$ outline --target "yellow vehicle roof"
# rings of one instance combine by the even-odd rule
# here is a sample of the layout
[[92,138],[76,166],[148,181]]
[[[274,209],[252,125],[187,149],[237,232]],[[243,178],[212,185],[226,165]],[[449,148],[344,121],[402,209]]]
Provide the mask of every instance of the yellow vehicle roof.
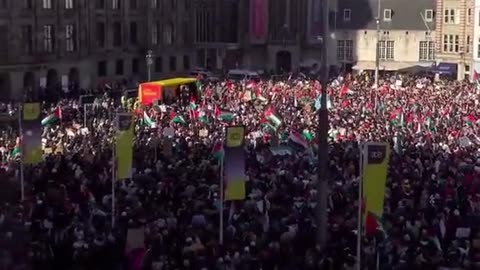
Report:
[[150,82],[151,83],[157,84],[162,86],[163,87],[175,86],[179,85],[188,84],[198,81],[197,80],[196,78],[191,78],[181,77],[179,78],[172,78],[158,81]]

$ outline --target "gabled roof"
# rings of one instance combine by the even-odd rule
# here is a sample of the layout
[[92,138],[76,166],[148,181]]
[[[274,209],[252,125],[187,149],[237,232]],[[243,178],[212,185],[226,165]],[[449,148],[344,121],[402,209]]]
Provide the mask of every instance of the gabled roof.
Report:
[[[336,29],[376,29],[376,20],[379,1],[381,6],[380,23],[381,30],[418,30],[431,31],[435,30],[435,0],[348,0],[338,0],[338,13],[336,21]],[[425,22],[425,11],[430,9],[434,11],[433,21],[429,22]],[[345,9],[351,9],[351,21],[343,21],[343,14]],[[387,21],[383,20],[385,9],[390,9],[392,12],[391,20]]]

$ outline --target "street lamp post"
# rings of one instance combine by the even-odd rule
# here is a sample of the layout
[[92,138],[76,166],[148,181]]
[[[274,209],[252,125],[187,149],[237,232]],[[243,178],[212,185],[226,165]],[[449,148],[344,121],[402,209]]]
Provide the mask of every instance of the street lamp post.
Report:
[[377,10],[376,27],[376,45],[375,64],[375,87],[378,87],[379,79],[379,74],[380,54],[380,35],[381,31],[380,27],[381,11],[381,0],[378,0]]
[[148,50],[146,56],[147,72],[147,77],[148,81],[151,81],[151,67],[153,63],[153,54],[152,50]]
[[329,24],[328,18],[329,12],[329,5],[328,1],[323,1],[322,18],[323,25],[322,29],[321,74],[320,78],[321,82],[321,107],[318,112],[318,137],[319,139],[317,181],[317,239],[320,250],[325,250],[327,239],[327,229],[328,223],[327,219],[328,195],[328,130],[329,126],[328,121],[327,94],[328,81],[329,77],[328,52]]
[[377,32],[376,35],[376,45],[375,64],[375,69],[374,80],[375,87],[378,87],[379,79],[379,71],[380,57],[379,53],[380,47],[380,22],[378,18],[376,21]]

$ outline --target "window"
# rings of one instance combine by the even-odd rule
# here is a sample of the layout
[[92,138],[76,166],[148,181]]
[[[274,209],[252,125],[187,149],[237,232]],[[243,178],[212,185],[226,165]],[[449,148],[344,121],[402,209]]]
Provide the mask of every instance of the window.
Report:
[[66,25],[66,51],[70,52],[74,52],[75,50],[75,26],[72,24],[68,24],[70,25]]
[[340,61],[352,61],[353,59],[353,40],[338,40],[337,43],[337,59]]
[[459,35],[455,35],[455,42],[454,40],[455,48],[454,46],[455,52],[459,52],[460,51],[459,44]]
[[130,9],[137,9],[138,5],[137,0],[130,0],[130,6],[129,4]]
[[75,0],[65,0],[65,9],[72,9],[74,8],[74,4],[73,1]]
[[444,23],[449,24],[454,24],[456,23],[455,10],[453,9],[446,9],[444,12]]
[[52,9],[52,0],[42,0],[42,8],[45,9]]
[[124,63],[122,59],[117,59],[115,63],[115,74],[118,75],[123,75],[124,73]]
[[97,74],[100,78],[101,77],[107,76],[107,65],[106,61],[99,61],[97,64]]
[[169,67],[170,71],[176,71],[177,68],[176,63],[176,58],[175,56],[171,56],[170,58],[169,56]]
[[105,0],[96,0],[96,9],[104,9],[105,7]]
[[473,9],[469,8],[467,10],[467,24],[470,24],[468,25],[472,24],[472,10]]
[[33,0],[23,0],[23,8],[28,10],[32,9],[33,6],[32,1]]
[[21,26],[21,39],[23,47],[23,52],[28,55],[32,54],[33,50],[33,29],[32,25],[25,25]]
[[132,58],[132,74],[138,74],[139,72],[139,60],[138,58],[134,58],[133,60]]
[[151,7],[153,8],[157,8],[158,6],[158,0],[151,0]]
[[455,53],[459,52],[459,35],[444,35],[443,38],[443,52],[446,52]]
[[167,45],[172,45],[174,42],[174,27],[172,23],[166,25],[166,28],[164,32],[164,43]]
[[50,53],[53,52],[54,48],[54,26],[52,25],[44,25],[43,30],[43,46],[44,52]]
[[122,34],[121,23],[119,22],[115,22],[113,25],[113,46],[116,47],[121,47],[122,43]]
[[343,12],[343,20],[346,21],[350,21],[351,19],[351,9],[344,9]]
[[480,58],[480,38],[478,39],[477,50],[477,58]]
[[434,21],[433,20],[433,10],[431,9],[427,9],[425,12],[425,21],[430,22]]
[[163,68],[163,61],[162,57],[156,57],[154,63],[155,72],[162,72]]
[[434,51],[435,53],[435,46],[433,41],[420,41],[419,46],[419,61],[433,61],[435,58]]
[[158,45],[159,41],[159,30],[160,26],[159,22],[157,22],[152,25],[151,41],[152,45]]
[[112,9],[120,9],[121,7],[121,3],[120,1],[122,0],[112,0]]
[[130,42],[132,45],[136,45],[138,41],[137,27],[137,23],[135,22],[131,22],[130,25]]
[[384,21],[391,21],[392,17],[392,10],[390,9],[385,9],[384,12]]
[[189,55],[184,55],[183,58],[183,69],[186,70],[190,70],[190,60]]
[[472,38],[468,35],[466,38],[466,44],[465,53],[470,53],[471,39]]
[[96,27],[96,45],[101,48],[104,48],[105,46],[105,23],[101,22],[97,22]]
[[394,41],[387,40],[382,40],[380,41],[379,42],[379,58],[382,60],[394,60]]

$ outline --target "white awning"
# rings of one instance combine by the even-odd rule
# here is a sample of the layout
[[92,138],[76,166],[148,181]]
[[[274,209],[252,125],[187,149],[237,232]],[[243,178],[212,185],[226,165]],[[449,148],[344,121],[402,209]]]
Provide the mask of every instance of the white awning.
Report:
[[[379,70],[382,71],[394,71],[398,70],[405,69],[417,66],[425,66],[423,65],[418,63],[408,62],[380,62],[379,66]],[[353,70],[375,70],[375,62],[373,61],[359,61],[354,67],[353,65]],[[425,67],[430,66],[431,66],[431,63],[427,63],[426,62]]]

